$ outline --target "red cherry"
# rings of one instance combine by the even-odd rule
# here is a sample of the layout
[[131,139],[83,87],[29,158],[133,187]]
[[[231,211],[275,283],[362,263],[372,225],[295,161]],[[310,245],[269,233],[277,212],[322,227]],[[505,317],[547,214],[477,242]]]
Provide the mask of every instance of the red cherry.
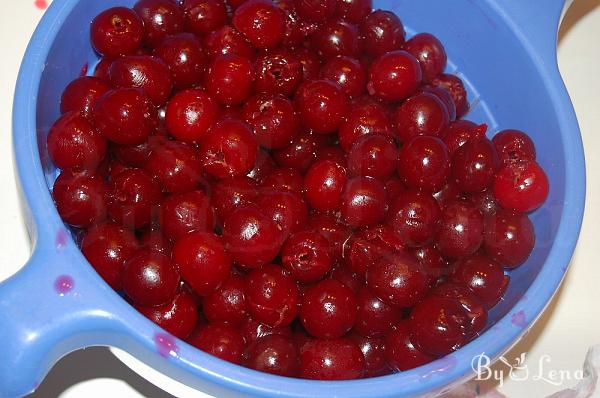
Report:
[[122,225],[137,229],[142,228],[150,223],[153,211],[161,199],[161,191],[159,185],[146,172],[141,169],[130,169],[122,172],[111,181],[107,197],[108,212],[112,220]]
[[125,88],[139,88],[143,89],[156,106],[163,106],[167,101],[171,93],[173,85],[170,72],[166,63],[157,57],[145,55],[132,55],[119,58],[112,62],[109,70],[110,82],[114,87]]
[[320,211],[335,211],[339,209],[342,199],[342,193],[347,183],[346,170],[336,162],[329,160],[324,160],[313,164],[304,177],[304,193],[307,200],[311,207]]
[[205,41],[206,48],[209,55],[213,58],[222,55],[236,55],[249,58],[253,57],[255,52],[252,46],[241,33],[231,26],[225,25],[209,34]]
[[372,0],[338,0],[336,7],[336,15],[340,16],[343,19],[348,21],[352,23],[360,23],[371,13],[372,9]]
[[234,12],[232,21],[234,26],[257,48],[272,48],[277,46],[283,39],[285,31],[285,18],[283,13],[272,1],[266,0],[248,0],[241,4]]
[[348,225],[355,228],[375,225],[381,222],[385,217],[387,210],[387,199],[384,186],[377,180],[367,177],[358,177],[348,181],[341,196],[341,205],[340,209],[342,218]]
[[338,85],[327,80],[316,80],[303,83],[298,89],[295,99],[297,108],[300,115],[300,119],[304,126],[311,129],[320,134],[327,134],[337,130],[340,125],[347,110],[347,100],[346,96]]
[[389,179],[396,170],[398,155],[398,150],[393,140],[384,136],[375,134],[363,136],[354,143],[348,155],[348,167],[349,171],[352,176],[361,176],[372,177],[382,181]]
[[246,176],[239,176],[229,179],[223,179],[217,182],[213,185],[211,199],[220,220],[223,221],[229,217],[235,210],[254,202],[257,198],[258,192],[257,184],[250,178]]
[[184,291],[175,296],[172,301],[158,306],[150,307],[135,305],[136,310],[146,317],[171,334],[178,338],[183,339],[187,338],[194,329],[198,321],[198,309],[192,295]]
[[244,354],[245,361],[244,362],[245,366],[264,372],[289,377],[296,377],[299,372],[299,350],[295,343],[292,339],[279,335],[270,335],[258,339],[251,345],[246,350]]
[[431,81],[432,86],[446,89],[452,96],[455,103],[456,111],[456,117],[459,118],[465,115],[469,109],[469,105],[467,99],[467,92],[461,79],[454,75],[446,74],[441,74]]
[[294,193],[303,191],[303,178],[299,171],[291,168],[277,168],[267,175],[262,182],[262,187],[266,189],[289,191]]
[[392,51],[399,50],[403,45],[405,38],[405,33],[404,28],[399,18],[392,11],[375,10],[362,22],[361,29],[361,33],[364,42],[363,45],[366,52],[371,56],[376,57]]
[[257,57],[254,64],[256,73],[255,90],[258,92],[264,92],[274,94],[293,95],[299,85],[302,81],[302,65],[297,55],[290,50],[280,48],[266,52]]
[[202,164],[196,150],[191,146],[182,142],[174,141],[166,141],[155,147],[150,156],[145,166],[145,170],[151,175],[159,180],[164,191],[172,193],[180,193],[192,191],[198,187],[201,179],[201,174]]
[[423,353],[416,348],[411,341],[410,334],[410,328],[408,320],[396,324],[394,329],[385,337],[385,358],[390,367],[398,371],[406,371],[426,364],[434,360],[434,357],[428,355]]
[[242,355],[244,348],[244,340],[240,332],[232,326],[225,324],[208,324],[201,327],[192,333],[188,340],[189,343],[199,349],[217,357],[223,360],[238,364],[242,362]]
[[303,231],[291,235],[286,241],[282,248],[281,253],[282,265],[289,271],[293,278],[300,282],[316,282],[320,280],[331,270],[333,263],[332,255],[329,241],[318,232],[310,231]]
[[185,14],[188,29],[197,35],[202,36],[211,33],[224,25],[227,20],[227,11],[224,1],[220,0],[183,0],[181,6]]
[[176,89],[182,89],[189,88],[200,83],[202,78],[202,75],[207,65],[207,56],[204,48],[200,40],[190,33],[181,33],[176,35],[167,37],[160,41],[154,50],[154,55],[162,59],[167,65],[171,73],[173,84]]
[[264,214],[271,217],[274,222],[279,226],[284,236],[297,232],[305,227],[308,220],[308,208],[301,195],[295,192],[281,191],[274,191],[261,194],[257,202],[257,204]]
[[499,131],[492,139],[494,145],[503,164],[505,164],[513,161],[528,160],[536,160],[536,151],[534,143],[527,134],[519,130],[511,130]]
[[459,147],[470,141],[484,139],[487,129],[487,124],[477,125],[469,120],[456,120],[451,123],[443,134],[444,135],[443,139],[447,146],[451,155],[455,153]]
[[352,146],[361,136],[373,134],[377,134],[392,138],[395,136],[389,116],[389,114],[384,106],[375,100],[369,99],[361,99],[350,106],[345,120],[340,126],[338,134],[341,147],[346,151],[350,150]]
[[475,253],[481,245],[483,240],[483,218],[481,212],[473,206],[467,203],[461,202],[454,202],[442,210],[440,230],[436,239],[436,246],[445,257],[452,259],[458,259]]
[[338,56],[331,59],[321,68],[320,75],[323,78],[336,83],[341,87],[345,94],[351,97],[357,97],[365,92],[367,79],[365,69],[358,60],[347,56]]
[[244,277],[232,274],[228,279],[224,281],[218,289],[203,299],[202,303],[202,307],[204,314],[210,323],[227,323],[235,327],[240,326],[246,319],[248,315],[245,285]]
[[164,304],[174,299],[176,293],[180,283],[180,278],[179,273],[175,265],[170,258],[160,253],[148,250],[141,250],[127,261],[124,265],[122,273],[123,289],[126,295],[136,304],[144,306],[154,306]]
[[253,127],[256,138],[259,144],[268,149],[280,149],[285,147],[290,144],[295,136],[299,133],[300,127],[300,123],[292,102],[283,95],[277,95],[262,93],[250,98],[243,107],[243,113],[245,121]]
[[245,102],[251,94],[252,85],[254,80],[254,71],[250,59],[244,56],[227,53],[226,55],[219,55],[214,58],[205,76],[205,85],[207,90],[216,100],[225,105],[239,105]]
[[496,175],[493,182],[493,192],[498,202],[503,208],[523,213],[533,211],[542,205],[548,197],[549,191],[549,184],[548,179],[544,171],[537,162],[529,160],[511,162],[503,166]]
[[337,221],[335,217],[328,215],[314,215],[309,218],[309,227],[318,231],[328,239],[333,249],[334,260],[342,260],[342,255],[344,242],[351,236],[351,232],[347,226]]
[[156,46],[164,37],[176,34],[182,31],[184,27],[184,21],[183,14],[176,3],[170,0],[138,0],[133,8],[143,21],[144,25],[144,44],[150,47]]
[[430,136],[418,136],[413,138],[402,147],[399,154],[398,167],[398,172],[404,183],[407,187],[422,190],[426,192],[435,192],[441,189],[445,185],[450,173],[450,157],[446,146],[439,138]]
[[457,300],[461,305],[469,320],[469,329],[466,336],[469,340],[475,337],[484,330],[487,324],[488,314],[486,308],[479,298],[475,295],[471,289],[464,285],[452,282],[445,282],[434,288],[430,293],[431,296],[439,297],[448,299]]
[[370,338],[362,336],[356,333],[351,332],[348,337],[358,345],[363,354],[365,360],[363,377],[368,378],[386,375],[391,373],[391,370],[386,362],[385,355],[385,342],[383,338]]
[[491,141],[486,138],[469,141],[457,149],[452,158],[452,176],[460,190],[465,193],[469,193],[482,192],[492,184],[494,177],[500,166],[498,155]]
[[294,0],[295,7],[298,14],[301,18],[307,21],[319,23],[331,17],[335,12],[336,0]]
[[402,242],[409,247],[420,247],[425,245],[433,240],[440,226],[441,211],[439,205],[433,197],[425,193],[417,191],[406,191],[398,196],[392,203],[388,212],[388,218],[387,223]]
[[510,268],[514,268],[524,263],[531,253],[534,247],[535,241],[535,232],[534,227],[527,215],[504,210],[499,210],[494,214],[485,218],[484,225],[484,244],[485,252],[493,259],[505,267]]
[[104,56],[111,57],[117,57],[135,52],[141,44],[144,32],[144,27],[142,19],[131,9],[124,7],[115,7],[104,11],[97,15],[93,20],[91,26],[91,41],[94,48],[97,52]]
[[165,235],[171,240],[175,240],[191,232],[200,231],[213,231],[215,224],[215,219],[214,210],[211,205],[208,196],[201,191],[192,191],[184,193],[170,195],[163,200],[161,207],[161,225]]
[[110,89],[110,86],[101,79],[90,76],[82,76],[69,83],[63,92],[61,97],[60,106],[61,113],[65,114],[72,111],[81,113],[86,119],[91,117],[94,104],[100,96]]
[[405,99],[414,93],[421,83],[422,77],[422,73],[418,61],[410,54],[402,50],[388,52],[381,56],[372,63],[369,72],[369,81],[367,85],[367,89],[371,95],[375,95],[387,101],[396,101]]
[[433,136],[440,136],[447,128],[449,124],[449,116],[447,108],[439,98],[432,94],[428,93],[421,93],[409,98],[398,107],[395,114],[395,119],[397,128],[398,136],[402,142],[407,142],[413,137],[422,135]]
[[383,302],[367,288],[363,286],[356,296],[357,306],[357,315],[355,324],[353,330],[364,336],[371,337],[382,337],[388,333],[401,319],[402,315],[401,311]]
[[190,143],[197,143],[205,136],[209,128],[217,121],[219,113],[219,109],[218,105],[214,99],[203,91],[195,89],[181,91],[171,97],[166,110],[165,120],[165,124],[170,134],[178,140]]
[[107,216],[106,195],[106,187],[104,182],[99,175],[91,173],[75,173],[69,170],[65,170],[59,175],[54,184],[52,194],[59,214],[65,223],[78,228],[87,228],[97,224],[105,220]]
[[417,58],[421,66],[423,73],[423,79],[425,82],[429,82],[442,73],[446,66],[447,56],[443,45],[436,37],[428,33],[421,33],[414,36],[404,44],[404,49]]
[[453,281],[460,283],[470,288],[481,301],[489,308],[495,305],[505,293],[510,278],[504,274],[503,270],[501,265],[487,257],[482,255],[475,255],[464,259],[454,266],[452,277]]
[[343,20],[334,20],[324,23],[313,35],[312,40],[313,48],[325,59],[329,59],[338,56],[350,56],[355,57],[359,55],[359,35],[357,27]]
[[301,367],[300,374],[302,378],[321,380],[347,380],[361,378],[364,372],[364,357],[358,345],[353,341],[347,338],[321,340],[319,339],[308,341],[303,347],[300,354],[300,359]]

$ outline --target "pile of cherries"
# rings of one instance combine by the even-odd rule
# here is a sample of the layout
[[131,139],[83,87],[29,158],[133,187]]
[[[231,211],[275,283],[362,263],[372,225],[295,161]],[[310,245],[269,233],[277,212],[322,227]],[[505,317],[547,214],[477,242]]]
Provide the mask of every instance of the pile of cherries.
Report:
[[504,130],[486,139],[487,126],[461,119],[468,110],[467,94],[460,78],[444,73],[447,55],[441,42],[425,32],[406,40],[402,22],[392,12],[372,9],[371,0],[179,0],[139,0],[132,9],[117,6],[100,13],[91,24],[91,44],[102,57],[92,76],[82,76],[69,83],[62,96],[60,117],[49,131],[47,144],[50,157],[61,171],[52,191],[59,213],[79,238],[83,254],[107,283],[143,314],[170,333],[221,359],[274,374],[315,379],[355,379],[411,369],[454,351],[478,335],[486,326],[488,310],[503,296],[510,278],[504,272],[525,262],[534,247],[534,229],[527,214],[542,205],[548,194],[548,180],[536,159],[533,141],[520,130]]

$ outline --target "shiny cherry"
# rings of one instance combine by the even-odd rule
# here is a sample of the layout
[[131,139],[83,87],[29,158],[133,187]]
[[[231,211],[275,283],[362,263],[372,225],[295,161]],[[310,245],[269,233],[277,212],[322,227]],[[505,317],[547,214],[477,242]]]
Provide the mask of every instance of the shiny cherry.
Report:
[[510,129],[498,132],[492,139],[494,145],[503,164],[505,164],[513,161],[528,160],[536,160],[536,151],[534,143],[527,134],[519,130]]
[[405,33],[404,28],[399,18],[392,11],[376,10],[371,13],[362,21],[361,28],[361,33],[364,42],[363,45],[366,52],[373,57],[381,56],[386,53],[400,49],[405,41]]
[[248,42],[242,34],[230,25],[225,25],[209,34],[205,40],[205,44],[208,54],[213,58],[222,55],[236,55],[249,58],[254,56],[255,51],[251,44]]
[[219,358],[223,360],[238,364],[242,362],[242,355],[244,348],[244,340],[241,333],[235,328],[226,324],[210,324],[199,327],[189,338],[188,342],[195,347]]
[[191,191],[189,192],[169,195],[162,202],[160,213],[161,224],[164,235],[173,241],[191,232],[200,231],[213,231],[215,224],[215,215],[208,196],[201,191]]
[[441,210],[436,200],[430,195],[426,193],[411,190],[401,194],[391,203],[388,214],[387,224],[391,226],[392,230],[407,247],[419,247],[424,246],[433,240],[440,226]]
[[357,379],[363,376],[365,358],[357,343],[347,338],[341,338],[339,339],[317,339],[308,341],[303,347],[300,354],[300,362],[301,366],[300,373],[301,377],[308,379],[325,380],[344,380]]
[[488,316],[488,312],[484,304],[468,286],[454,282],[444,282],[431,290],[430,295],[432,296],[456,300],[460,303],[469,320],[469,327],[466,335],[467,339],[471,339],[475,337],[484,330],[487,324]]
[[283,47],[295,47],[301,44],[304,39],[303,25],[295,9],[294,0],[274,0],[273,3],[284,13],[285,26],[285,30],[283,39],[281,43]]
[[133,7],[144,23],[144,44],[150,47],[154,47],[166,36],[177,34],[183,30],[185,23],[183,15],[177,3],[170,0],[139,0]]
[[304,178],[304,194],[310,206],[314,209],[325,212],[338,210],[342,201],[342,194],[347,182],[347,173],[345,169],[336,162],[329,160],[323,160],[313,164],[307,172]]
[[368,337],[382,337],[388,333],[402,318],[402,314],[400,310],[387,304],[382,301],[366,287],[362,287],[356,296],[357,308],[357,315],[353,330],[362,335]]
[[197,188],[200,182],[202,165],[200,158],[196,150],[191,146],[182,142],[174,141],[167,141],[155,147],[152,152],[145,166],[145,170],[158,179],[164,191],[171,193],[181,193],[191,191]]
[[79,228],[87,228],[97,224],[105,220],[107,216],[106,191],[107,191],[105,183],[99,175],[87,172],[83,173],[78,173],[67,170],[63,170],[54,183],[52,194],[59,214],[64,222],[72,226]]
[[494,177],[500,166],[500,162],[495,148],[491,141],[486,138],[469,141],[456,150],[452,158],[452,168],[451,173],[459,189],[464,193],[469,193],[482,192],[492,184]]
[[326,20],[335,14],[336,0],[294,0],[295,7],[298,14],[301,18],[307,21],[319,23]]
[[291,377],[297,377],[300,365],[299,358],[299,351],[297,346],[293,340],[287,337],[275,334],[259,338],[253,344],[249,345],[244,354],[244,365],[253,369],[282,376]]
[[295,52],[298,57],[300,62],[302,66],[302,75],[305,80],[312,80],[318,78],[321,65],[321,60],[316,53],[316,52],[308,48],[300,47]]
[[262,183],[266,176],[267,176],[277,168],[277,165],[271,155],[269,151],[261,148],[258,152],[257,157],[253,169],[249,171],[246,175],[258,183]]
[[398,164],[398,172],[405,185],[410,188],[419,189],[425,192],[435,192],[441,189],[445,185],[450,173],[450,157],[446,146],[439,138],[430,136],[416,136],[406,143],[400,150]]
[[90,118],[95,101],[103,94],[111,88],[104,80],[91,76],[83,76],[74,80],[68,84],[62,94],[60,102],[60,109],[62,114],[67,113],[72,111],[81,113],[85,118]]
[[302,132],[293,139],[291,144],[283,148],[277,150],[273,152],[273,156],[276,162],[282,167],[295,169],[303,173],[308,169],[315,159],[317,150],[321,147],[326,146],[327,142],[327,138],[322,135],[309,132]]
[[240,176],[228,179],[223,179],[215,183],[212,188],[212,193],[211,200],[213,205],[220,220],[223,221],[229,217],[235,210],[239,208],[254,202],[257,198],[258,192],[258,187],[255,181],[246,176]]
[[398,154],[398,150],[394,141],[390,138],[376,134],[363,136],[354,143],[348,155],[348,170],[352,176],[361,176],[372,177],[382,181],[389,179],[392,176],[396,169]]
[[487,129],[487,124],[478,125],[468,120],[456,120],[451,122],[443,134],[443,139],[447,146],[451,155],[455,153],[459,147],[463,146],[466,142],[484,139]]
[[333,256],[336,261],[342,259],[343,247],[345,241],[351,236],[351,232],[348,227],[340,222],[334,217],[330,215],[318,215],[314,214],[309,219],[309,227],[319,231],[322,234],[328,239],[333,249]]
[[456,119],[456,106],[453,99],[451,95],[448,91],[444,89],[439,87],[429,86],[422,86],[418,93],[427,93],[432,94],[442,101],[446,108],[448,112],[450,122],[455,121]]
[[170,134],[178,140],[190,143],[197,143],[205,136],[209,128],[217,121],[219,114],[219,107],[217,103],[211,96],[200,90],[194,89],[181,91],[171,97],[166,109],[165,124]]
[[385,340],[382,338],[373,338],[365,337],[352,331],[347,337],[356,343],[363,354],[365,362],[364,363],[364,372],[363,377],[366,378],[386,375],[391,373],[391,369],[386,362],[385,355]]
[[535,243],[535,233],[534,226],[526,214],[520,214],[505,210],[498,210],[495,214],[486,217],[484,223],[484,245],[485,251],[491,258],[507,268],[514,268],[525,262],[533,250]]
[[161,199],[161,190],[158,184],[151,176],[141,169],[130,169],[122,172],[112,180],[111,180],[107,194],[107,206],[109,215],[113,221],[122,225],[136,229],[142,228],[150,223],[153,211]]
[[448,74],[442,74],[431,80],[431,85],[443,88],[450,92],[455,103],[456,111],[456,117],[459,118],[465,115],[469,109],[469,105],[467,99],[467,92],[461,79],[454,75]]
[[283,326],[274,328],[260,322],[259,322],[251,317],[247,317],[245,321],[242,324],[239,329],[241,331],[247,346],[250,345],[260,338],[271,335],[280,335],[288,338],[292,338],[293,334],[290,326]]
[[93,20],[91,26],[91,41],[94,48],[97,52],[104,56],[111,57],[117,57],[135,52],[141,45],[144,33],[144,27],[142,19],[131,9],[124,7],[115,7],[106,10],[97,15]]
[[277,46],[283,39],[285,31],[285,15],[271,0],[247,0],[235,9],[232,21],[235,28],[243,34],[252,44],[255,48],[272,48]]
[[124,264],[122,273],[123,289],[126,295],[136,304],[144,306],[154,306],[164,304],[170,301],[174,298],[180,283],[180,277],[177,268],[170,258],[163,254],[148,250],[141,250]]
[[110,81],[112,86],[120,88],[139,88],[143,89],[156,106],[160,106],[164,105],[168,99],[171,93],[173,85],[170,71],[166,63],[157,57],[145,55],[131,55],[119,58],[112,62],[109,71]]
[[435,358],[420,351],[413,345],[410,335],[410,327],[408,321],[403,321],[396,324],[394,328],[385,338],[385,357],[386,361],[392,369],[399,371],[406,371],[426,364],[434,360]]
[[367,177],[358,177],[348,181],[342,193],[340,210],[342,219],[350,226],[355,228],[369,226],[380,223],[385,217],[387,210],[387,199],[385,189],[382,183],[374,179]]
[[350,97],[357,97],[365,92],[367,79],[365,68],[357,59],[346,56],[339,56],[332,58],[320,69],[320,77],[339,84],[343,91]]
[[282,264],[290,273],[293,278],[300,282],[316,282],[322,279],[331,269],[333,265],[332,255],[329,241],[324,236],[317,232],[313,231],[301,231],[290,236],[283,245],[281,252],[281,258]]
[[244,278],[238,275],[232,274],[222,283],[218,289],[209,295],[204,297],[202,301],[202,306],[203,312],[207,319],[211,323],[227,323],[235,327],[239,326],[245,321],[248,316],[245,283]]
[[208,93],[223,105],[239,105],[245,102],[251,94],[255,74],[250,59],[243,56],[231,54],[219,55],[214,58],[205,76],[205,85]]
[[254,63],[256,73],[255,90],[258,92],[263,92],[275,94],[292,95],[302,81],[302,66],[300,60],[294,52],[290,50],[280,48],[263,53],[257,57]]
[[293,139],[300,131],[300,122],[293,105],[289,99],[280,94],[274,94],[260,93],[250,98],[245,104],[243,108],[243,113],[245,121],[253,127],[254,133],[259,144],[263,147],[269,149],[280,149],[285,147],[291,143]]
[[191,294],[183,291],[176,295],[173,300],[164,304],[157,306],[145,306],[135,305],[136,310],[169,333],[178,338],[183,339],[187,338],[194,329],[198,321],[198,309],[194,300]]
[[349,151],[354,143],[363,135],[377,134],[392,138],[395,136],[387,109],[383,105],[376,101],[371,99],[362,99],[350,105],[345,119],[340,126],[338,132],[339,140],[339,144],[344,150]]
[[300,193],[278,190],[270,192],[261,193],[256,203],[265,215],[270,216],[274,222],[278,225],[285,237],[306,227],[308,219],[308,208],[303,198]]
[[302,191],[303,187],[303,179],[302,175],[298,170],[290,168],[276,168],[263,179],[262,183],[262,187],[268,189],[288,191],[296,193]]
[[412,137],[423,135],[440,137],[449,125],[449,115],[446,107],[438,97],[430,93],[425,92],[416,95],[409,98],[398,107],[395,113],[395,119],[398,136],[402,142],[408,142]]
[[439,232],[436,239],[436,246],[445,257],[452,259],[458,259],[475,253],[481,246],[483,239],[483,217],[481,213],[478,209],[466,202],[457,201],[449,205],[442,210],[441,223]]
[[300,117],[300,119],[304,126],[318,133],[323,134],[331,133],[338,129],[347,110],[347,100],[346,96],[337,84],[326,80],[315,80],[304,83],[299,87],[295,97],[296,104]]
[[403,48],[417,58],[421,66],[423,73],[423,78],[424,82],[429,82],[442,73],[446,67],[447,57],[444,47],[440,41],[434,36],[428,33],[419,33],[406,42]]
[[312,42],[313,48],[325,59],[329,59],[338,56],[345,56],[358,57],[360,48],[359,33],[357,27],[343,20],[331,20],[322,25],[313,35]]
[[493,183],[493,192],[500,206],[506,209],[524,213],[533,211],[542,205],[548,197],[549,191],[549,182],[545,172],[541,166],[534,160],[524,160],[522,161],[515,161],[504,165],[496,174]]
[[225,24],[227,20],[227,11],[225,3],[223,0],[183,0],[181,6],[184,12],[188,29],[197,35],[202,36],[210,33],[216,30]]
[[176,35],[167,37],[159,42],[154,51],[154,55],[163,60],[169,68],[175,89],[183,89],[191,87],[201,83],[202,75],[207,65],[207,56],[204,47],[198,38],[189,33],[181,33]]
[[480,255],[473,255],[462,260],[457,264],[454,265],[451,279],[455,282],[460,283],[470,288],[481,301],[489,308],[495,305],[504,294],[508,285],[510,278],[504,274],[502,266],[498,263],[486,256]]
[[371,13],[372,9],[372,0],[338,0],[336,7],[336,15],[352,23],[360,23]]

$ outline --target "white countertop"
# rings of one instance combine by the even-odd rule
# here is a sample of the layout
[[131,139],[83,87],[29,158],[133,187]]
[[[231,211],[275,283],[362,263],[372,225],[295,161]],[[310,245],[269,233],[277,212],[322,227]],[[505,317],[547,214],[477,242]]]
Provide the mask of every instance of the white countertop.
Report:
[[[521,382],[506,378],[501,387],[497,382],[482,382],[481,388],[495,387],[508,397],[536,396],[541,397],[575,385],[577,380],[567,380],[569,375],[576,377],[589,347],[600,342],[600,313],[598,309],[600,273],[597,250],[600,231],[600,117],[600,0],[577,0],[566,15],[562,27],[558,53],[561,70],[575,107],[581,128],[586,152],[587,172],[587,191],[586,214],[578,246],[564,284],[550,306],[528,335],[505,356],[511,363],[524,352],[529,377]],[[30,36],[42,14],[46,0],[22,0],[12,2],[0,26],[2,61],[0,65],[0,109],[4,116],[0,120],[0,184],[4,193],[0,198],[0,246],[0,281],[12,274],[27,260],[29,249],[16,191],[12,158],[11,129],[11,112],[13,91],[20,62]],[[135,374],[104,348],[92,348],[71,354],[59,362],[32,397],[49,398],[102,397],[106,396],[163,398],[172,397]],[[508,368],[500,364],[494,368],[508,375]]]

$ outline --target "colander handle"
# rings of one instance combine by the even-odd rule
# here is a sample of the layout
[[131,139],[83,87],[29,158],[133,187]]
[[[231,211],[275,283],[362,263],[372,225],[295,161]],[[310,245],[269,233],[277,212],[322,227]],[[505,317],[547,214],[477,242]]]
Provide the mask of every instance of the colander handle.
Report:
[[125,321],[103,309],[110,308],[111,300],[122,300],[108,288],[94,280],[93,271],[89,270],[90,277],[84,273],[68,275],[76,259],[70,257],[69,251],[59,251],[37,246],[30,260],[17,274],[0,283],[0,398],[20,397],[34,391],[54,364],[63,356],[77,349],[95,345],[112,345],[117,337],[122,339],[127,327]]
[[522,32],[521,40],[528,49],[538,53],[544,62],[556,62],[556,49],[558,28],[566,10],[570,7],[574,0],[493,0],[500,14],[503,14],[507,22],[515,32]]

